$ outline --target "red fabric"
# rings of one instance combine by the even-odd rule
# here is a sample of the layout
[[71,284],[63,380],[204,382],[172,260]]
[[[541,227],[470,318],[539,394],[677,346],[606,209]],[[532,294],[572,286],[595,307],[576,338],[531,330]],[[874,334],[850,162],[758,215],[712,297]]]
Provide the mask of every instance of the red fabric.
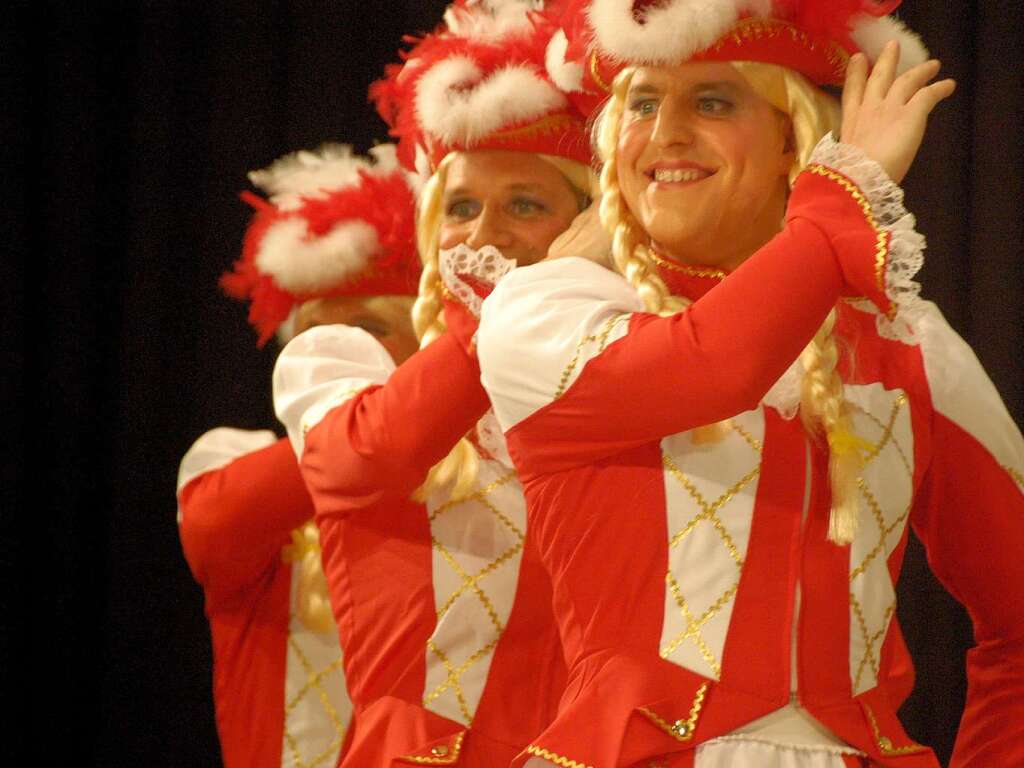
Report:
[[291,565],[282,562],[281,549],[290,541],[290,531],[311,518],[313,510],[289,442],[282,440],[266,448],[241,457],[226,466],[195,478],[179,493],[179,507],[182,515],[180,533],[186,558],[205,595],[214,654],[214,697],[218,731],[225,768],[280,768],[284,721],[284,694],[291,574]]
[[454,755],[455,739],[462,734],[458,765],[473,768],[503,768],[552,717],[565,676],[561,650],[550,614],[550,585],[536,555],[527,547],[522,558],[516,601],[492,661],[488,681],[470,729],[427,710],[423,705],[427,641],[436,625],[430,525],[424,506],[408,500],[430,470],[489,408],[479,379],[479,367],[449,332],[401,365],[384,386],[369,388],[332,411],[306,435],[302,471],[314,500],[330,594],[343,646],[349,690],[355,707],[354,724],[344,768],[422,764],[413,758],[430,758],[433,747],[442,746]]
[[[762,462],[749,545],[723,655],[721,680],[716,683],[660,658],[658,645],[663,623],[667,529],[660,439],[752,408],[810,338],[845,283],[872,274],[857,268],[857,261],[874,260],[874,234],[857,207],[832,207],[820,217],[797,185],[786,231],[683,313],[669,318],[635,315],[629,333],[589,361],[568,392],[514,426],[506,437],[524,483],[531,525],[554,584],[555,606],[570,667],[570,683],[558,718],[535,742],[539,747],[594,768],[618,768],[684,751],[766,714],[790,701],[790,639],[795,580],[799,575],[802,599],[797,631],[799,699],[808,711],[847,743],[867,753],[871,765],[937,768],[933,753],[908,739],[895,714],[912,684],[912,669],[896,623],[891,624],[883,646],[877,686],[854,698],[849,671],[849,549],[827,541],[830,497],[825,448],[808,437],[799,419],[786,421],[767,408]],[[848,356],[840,370],[848,384],[878,383],[907,393],[914,436],[914,487],[922,492],[912,515],[937,573],[972,611],[980,645],[970,656],[971,694],[954,765],[1008,765],[1022,762],[1020,725],[1008,722],[1022,695],[1022,617],[1024,514],[1019,490],[981,446],[933,412],[920,349],[878,337],[873,316],[840,303],[838,324]],[[655,711],[666,723],[688,718],[699,684],[709,684],[693,740],[682,743],[652,724],[639,708]],[[886,565],[896,582],[905,541],[899,542]],[[806,523],[801,525],[808,449],[811,470]],[[818,204],[830,187],[815,185]]]

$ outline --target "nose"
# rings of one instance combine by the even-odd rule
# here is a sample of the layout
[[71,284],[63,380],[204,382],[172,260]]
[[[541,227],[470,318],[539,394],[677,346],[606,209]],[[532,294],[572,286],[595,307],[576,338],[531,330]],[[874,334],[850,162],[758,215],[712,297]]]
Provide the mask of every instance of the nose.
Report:
[[683,101],[670,95],[664,98],[658,110],[650,142],[663,147],[675,144],[692,144],[694,137],[691,121],[692,116]]
[[501,250],[511,245],[512,237],[505,217],[502,212],[489,205],[485,205],[479,216],[473,222],[472,229],[466,241],[467,245],[474,249],[479,249],[486,245],[491,245]]

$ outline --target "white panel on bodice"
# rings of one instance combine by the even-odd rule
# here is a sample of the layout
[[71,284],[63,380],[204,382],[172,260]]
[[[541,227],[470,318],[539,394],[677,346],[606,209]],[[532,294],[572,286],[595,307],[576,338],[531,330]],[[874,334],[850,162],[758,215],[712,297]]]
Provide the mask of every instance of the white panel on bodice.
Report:
[[526,509],[521,486],[513,471],[498,462],[481,460],[474,491],[462,501],[450,500],[445,490],[432,494],[427,503],[432,537],[432,565],[437,624],[426,651],[426,681],[423,706],[440,715],[466,725],[471,723],[486,684],[494,651],[509,618],[515,597],[526,530]]
[[765,427],[762,408],[732,418],[723,440],[695,445],[692,431],[664,438],[662,448],[669,544],[661,654],[666,659],[712,679],[720,679],[723,650],[749,539],[760,470]]
[[297,591],[301,562],[293,565],[286,667],[283,736],[281,762],[282,768],[333,768],[337,761],[351,717],[352,707],[346,688],[342,663],[343,658],[336,630],[324,633],[313,631],[298,619],[296,607]]
[[902,390],[887,390],[880,382],[868,385],[847,385],[844,389],[845,400],[849,403],[855,435],[873,444],[858,482],[859,490],[859,509],[858,532],[850,551],[850,672],[854,696],[872,688],[877,684],[881,648],[896,608],[896,594],[888,568],[888,559],[902,537],[909,515],[913,496],[914,440],[908,398]]

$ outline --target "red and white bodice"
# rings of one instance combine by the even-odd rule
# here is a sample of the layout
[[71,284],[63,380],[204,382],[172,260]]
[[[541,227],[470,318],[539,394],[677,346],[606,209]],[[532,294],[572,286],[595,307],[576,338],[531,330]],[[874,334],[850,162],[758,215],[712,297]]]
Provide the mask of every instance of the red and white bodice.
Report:
[[[383,683],[385,659],[364,654],[374,668],[376,700],[358,701],[354,736],[345,765],[437,764],[506,765],[553,717],[565,680],[565,665],[552,614],[549,580],[528,540],[525,504],[520,485],[487,409],[475,361],[447,334],[396,369],[379,343],[363,330],[331,325],[300,334],[282,353],[275,372],[275,404],[297,450],[315,506],[335,614],[353,664],[352,649],[367,645],[361,635],[398,631],[406,642],[385,660],[391,683]],[[468,431],[473,430],[480,468],[470,493],[454,499],[446,487],[432,493],[422,505],[408,500],[430,469]],[[385,579],[390,557],[402,557],[402,577]],[[357,536],[365,536],[377,549],[360,548]],[[388,554],[396,546],[406,547],[401,555]]]
[[[528,751],[556,764],[613,768],[636,765],[842,765],[862,758],[883,766],[936,766],[931,751],[908,740],[894,713],[912,687],[913,671],[895,617],[895,590],[909,523],[916,527],[936,574],[973,615],[978,643],[969,660],[970,691],[953,764],[1008,765],[1024,761],[1022,724],[1007,721],[1024,688],[1024,565],[1013,555],[1024,543],[1024,445],[1018,430],[971,351],[931,305],[915,300],[909,278],[920,261],[919,238],[891,188],[882,213],[863,186],[827,167],[797,179],[784,232],[721,283],[686,277],[684,266],[665,263],[660,272],[675,292],[696,300],[684,313],[663,319],[645,313],[635,291],[619,276],[580,258],[544,263],[510,273],[485,303],[478,339],[483,380],[525,486],[530,525],[553,581],[556,611],[571,671],[559,717]],[[839,302],[837,331],[846,352],[840,368],[856,434],[870,444],[859,479],[859,531],[852,545],[840,547],[827,540],[830,501],[827,453],[796,417],[800,370],[786,371],[824,318],[818,300],[834,305],[841,293],[891,305],[881,314],[865,301]],[[703,441],[691,429],[728,418],[723,439]],[[844,196],[850,205],[840,212],[830,207]]]
[[217,428],[202,436],[182,459],[178,480],[179,524],[185,556],[204,592],[214,652],[214,699],[223,759],[228,768],[272,767],[307,768],[335,766],[342,750],[352,711],[343,673],[343,655],[335,632],[317,632],[299,620],[296,606],[299,562],[284,555],[293,531],[311,518],[313,509],[289,444],[270,432]]

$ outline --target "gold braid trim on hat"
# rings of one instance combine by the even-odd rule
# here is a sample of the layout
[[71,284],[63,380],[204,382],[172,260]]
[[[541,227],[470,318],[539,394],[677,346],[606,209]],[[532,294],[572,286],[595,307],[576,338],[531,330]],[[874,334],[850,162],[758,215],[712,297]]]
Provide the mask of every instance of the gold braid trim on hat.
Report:
[[547,115],[535,121],[523,126],[497,131],[491,134],[490,138],[505,139],[529,139],[540,135],[554,133],[571,123],[572,119],[567,113],[556,113]]
[[[720,50],[729,42],[741,47],[745,42],[777,37],[786,34],[796,43],[813,52],[821,50],[822,46],[805,32],[786,22],[775,19],[747,18],[742,20],[729,32],[724,35],[707,50],[714,51]],[[829,42],[824,52],[829,62],[833,67],[837,75],[841,75],[845,72],[850,56],[848,52],[835,42]]]

